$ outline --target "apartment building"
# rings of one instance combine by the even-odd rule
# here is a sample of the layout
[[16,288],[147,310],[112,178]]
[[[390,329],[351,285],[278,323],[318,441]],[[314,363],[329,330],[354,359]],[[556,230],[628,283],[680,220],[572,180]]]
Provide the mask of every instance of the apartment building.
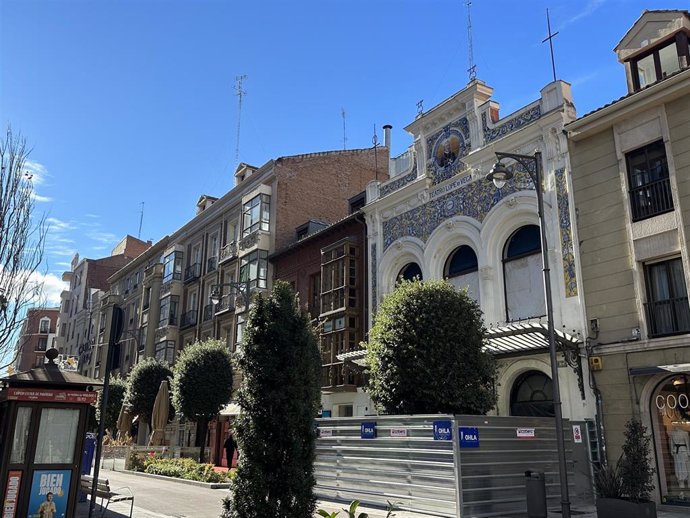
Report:
[[690,12],[683,10],[645,11],[614,49],[625,71],[628,94],[567,124],[580,245],[581,267],[589,331],[588,352],[603,419],[609,461],[615,463],[621,454],[624,426],[631,417],[640,417],[653,436],[653,454],[656,464],[656,498],[659,503],[690,507],[687,470],[683,471],[687,450],[683,442],[690,432],[690,306],[687,299],[690,280],[690,50]]
[[321,385],[322,399],[322,415],[341,417],[366,414],[374,410],[370,400],[364,391],[365,378],[362,367],[344,360],[348,355],[361,350],[360,343],[366,339],[368,316],[367,308],[368,284],[366,249],[366,226],[362,212],[357,208],[364,203],[364,192],[350,199],[352,214],[331,225],[325,225],[320,221],[306,221],[295,229],[296,242],[268,257],[274,268],[273,278],[289,282],[297,292],[302,306],[310,315],[318,330],[322,363]]
[[55,341],[59,308],[32,308],[28,310],[20,332],[15,349],[16,356],[12,366],[15,372],[24,372],[44,364],[45,358],[45,351],[54,346]]
[[108,278],[152,245],[128,235],[115,246],[110,256],[98,259],[80,258],[78,253],[72,258],[70,271],[63,273],[62,279],[69,283],[69,287],[61,293],[60,313],[58,317],[58,334],[55,346],[62,355],[79,357],[80,362],[79,371],[86,375],[92,375],[91,362],[92,350],[97,338],[96,329],[100,324],[98,303],[103,294],[109,290]]

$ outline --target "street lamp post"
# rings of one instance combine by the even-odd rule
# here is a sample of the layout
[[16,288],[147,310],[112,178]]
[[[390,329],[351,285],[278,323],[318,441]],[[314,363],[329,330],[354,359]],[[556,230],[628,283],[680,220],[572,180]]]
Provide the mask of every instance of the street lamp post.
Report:
[[[571,517],[568,487],[566,455],[562,417],[562,410],[558,372],[558,365],[553,316],[553,305],[546,231],[542,185],[541,152],[537,151],[532,155],[526,155],[496,152],[497,162],[485,179],[492,181],[498,189],[502,188],[508,180],[512,178],[513,172],[500,161],[506,159],[511,159],[519,163],[530,176],[535,186],[537,197],[541,239],[544,285],[548,324],[548,336],[552,383],[554,411],[556,423],[557,442],[562,514],[563,518]],[[534,171],[529,167],[534,164]]]

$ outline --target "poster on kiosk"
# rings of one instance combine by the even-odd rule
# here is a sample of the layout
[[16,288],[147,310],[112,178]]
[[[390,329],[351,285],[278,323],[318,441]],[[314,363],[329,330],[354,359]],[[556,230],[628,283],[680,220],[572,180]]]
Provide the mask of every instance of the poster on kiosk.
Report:
[[71,476],[71,470],[36,470],[33,475],[28,511],[28,518],[66,518],[68,500]]

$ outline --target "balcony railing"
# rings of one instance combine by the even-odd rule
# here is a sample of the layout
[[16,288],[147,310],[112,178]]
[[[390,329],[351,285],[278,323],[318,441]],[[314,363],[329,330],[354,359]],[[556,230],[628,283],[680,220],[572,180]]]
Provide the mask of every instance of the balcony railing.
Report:
[[235,305],[234,302],[235,296],[230,294],[226,294],[221,297],[218,304],[215,305],[215,314],[221,313],[230,309],[234,309]]
[[663,179],[648,183],[639,187],[635,187],[630,190],[630,194],[632,217],[633,221],[638,221],[671,211],[673,210],[673,202],[670,183],[668,177]]
[[210,273],[215,271],[217,270],[218,262],[216,257],[209,257],[207,260],[207,264],[206,273]]
[[220,252],[220,256],[219,263],[221,264],[232,259],[237,257],[237,244],[235,241],[231,241],[221,248]]
[[206,322],[212,319],[214,315],[214,305],[212,304],[207,304],[203,309],[203,321]]
[[645,304],[645,308],[650,338],[686,333],[690,333],[690,307],[687,296],[651,302]]
[[181,318],[181,327],[189,327],[197,324],[197,310],[191,310],[184,313]]
[[200,277],[201,271],[201,263],[195,263],[190,265],[185,269],[184,279],[185,283],[196,279]]

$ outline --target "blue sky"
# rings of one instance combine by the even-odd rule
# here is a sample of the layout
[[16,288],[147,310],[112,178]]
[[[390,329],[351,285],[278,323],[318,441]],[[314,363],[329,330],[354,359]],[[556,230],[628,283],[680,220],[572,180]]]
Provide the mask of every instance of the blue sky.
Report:
[[[141,201],[146,202],[141,238],[157,240],[191,219],[200,194],[221,195],[233,186],[238,108],[233,86],[236,76],[246,74],[239,159],[259,166],[273,157],[343,148],[343,108],[346,113],[347,148],[370,147],[375,125],[382,141],[382,124],[393,124],[393,154],[402,153],[412,141],[402,128],[413,120],[420,98],[427,109],[467,85],[468,58],[465,0],[313,0],[306,1],[156,0],[0,0],[0,122],[22,132],[33,149],[29,166],[35,172],[38,210],[47,213],[51,226],[46,251],[47,294],[53,301],[62,288],[57,278],[77,250],[83,258],[105,256],[122,236],[138,232]],[[504,116],[539,97],[539,90],[551,80],[551,67],[546,35],[546,8],[550,8],[552,29],[561,33],[554,40],[558,78],[571,82],[579,115],[626,93],[624,71],[611,50],[644,9],[683,8],[683,3],[628,0],[475,0],[472,7],[474,54],[478,77],[491,86]]]

